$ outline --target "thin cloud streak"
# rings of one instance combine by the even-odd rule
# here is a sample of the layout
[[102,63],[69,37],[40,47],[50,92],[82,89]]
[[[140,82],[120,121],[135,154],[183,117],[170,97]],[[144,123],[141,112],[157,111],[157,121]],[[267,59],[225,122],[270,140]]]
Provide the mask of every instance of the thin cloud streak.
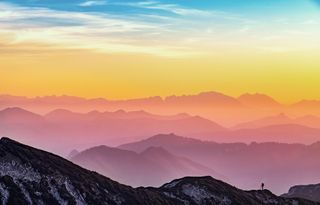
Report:
[[[181,19],[164,15],[155,15],[143,14],[128,16],[111,15],[106,13],[59,11],[46,8],[25,7],[12,4],[0,3],[0,22],[1,20],[0,33],[12,33],[15,39],[10,42],[15,44],[27,42],[40,43],[47,43],[57,47],[76,48],[82,48],[96,50],[100,52],[117,52],[142,53],[161,56],[173,57],[195,55],[200,54],[200,51],[194,49],[195,46],[188,43],[191,37],[181,36],[180,26],[187,24],[191,21],[187,19]],[[166,9],[169,9],[181,14],[201,13],[200,11],[190,10],[180,10],[177,5],[165,5]],[[160,7],[164,5],[159,5],[155,7]],[[146,18],[147,15],[152,18]],[[141,4],[147,5],[145,2]],[[198,28],[190,28],[193,30]]]
[[160,10],[169,12],[175,14],[187,16],[185,15],[197,15],[206,16],[210,15],[210,11],[207,11],[196,9],[185,8],[180,6],[176,4],[164,4],[160,2],[156,1],[141,1],[143,2],[127,3],[115,3],[115,5],[123,5],[128,6],[141,8],[145,9]]
[[79,6],[85,7],[96,6],[106,5],[107,3],[107,1],[86,1],[84,2],[79,4]]
[[[142,36],[146,34],[161,32],[161,26],[154,23],[119,18],[119,17],[106,14],[92,13],[69,12],[52,10],[44,8],[34,8],[22,7],[10,4],[6,4],[0,3],[1,8],[0,11],[1,15],[0,20],[1,21],[0,30],[1,33],[13,33],[14,39],[10,43],[18,43],[29,42],[54,44],[58,47],[77,48],[83,48],[101,51],[102,52],[126,52],[143,53],[164,56],[178,56],[189,52],[178,46],[165,45],[157,44],[160,46],[150,45],[145,45],[131,36]],[[42,18],[52,18],[56,20],[72,22],[74,24],[67,26],[58,23],[53,25],[40,23]],[[29,19],[38,19],[33,21],[25,21]]]

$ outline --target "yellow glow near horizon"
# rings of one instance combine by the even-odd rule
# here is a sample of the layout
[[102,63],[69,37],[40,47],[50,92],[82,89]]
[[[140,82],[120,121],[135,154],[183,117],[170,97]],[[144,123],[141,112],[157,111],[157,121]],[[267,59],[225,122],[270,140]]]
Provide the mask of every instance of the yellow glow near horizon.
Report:
[[0,60],[0,78],[1,84],[0,93],[4,93],[18,95],[35,96],[50,95],[54,94],[59,95],[66,94],[87,97],[104,97],[112,99],[144,97],[157,95],[162,96],[188,94],[193,94],[204,91],[218,91],[229,95],[236,96],[246,92],[258,92],[267,94],[284,103],[289,103],[303,99],[320,99],[319,89],[320,83],[318,76],[320,76],[320,68],[319,53],[307,54],[290,52],[282,53],[261,53],[251,54],[243,52],[217,54],[180,58],[167,58],[148,55],[118,54],[105,54],[79,50],[59,50],[57,51],[49,51],[27,55],[18,53],[14,55],[1,55]]

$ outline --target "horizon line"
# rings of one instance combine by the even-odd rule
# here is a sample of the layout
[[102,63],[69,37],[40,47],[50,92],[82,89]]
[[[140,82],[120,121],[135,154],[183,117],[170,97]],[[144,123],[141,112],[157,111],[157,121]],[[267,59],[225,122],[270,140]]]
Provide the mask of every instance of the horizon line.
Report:
[[270,98],[281,105],[292,105],[300,102],[307,101],[320,101],[320,99],[307,99],[303,98],[299,100],[284,103],[284,102],[277,99],[271,95],[260,92],[245,92],[239,95],[230,95],[222,92],[211,90],[209,91],[201,91],[196,93],[186,94],[175,94],[162,96],[162,95],[139,96],[135,97],[125,98],[111,98],[104,96],[91,97],[69,94],[59,94],[37,95],[24,95],[14,94],[4,93],[0,93],[0,96],[22,97],[32,99],[50,97],[70,97],[81,98],[85,100],[104,99],[102,100],[111,101],[121,101],[136,100],[147,99],[158,98],[164,101],[168,98],[173,97],[180,97],[197,96],[203,94],[211,94],[209,93],[219,94],[228,97],[230,97],[236,100],[242,96],[247,95],[253,96],[258,95],[268,97]]

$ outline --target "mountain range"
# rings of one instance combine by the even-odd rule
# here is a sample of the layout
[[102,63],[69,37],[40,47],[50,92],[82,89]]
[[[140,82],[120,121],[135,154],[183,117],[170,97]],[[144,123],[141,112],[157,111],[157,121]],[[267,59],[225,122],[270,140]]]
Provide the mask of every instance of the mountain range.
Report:
[[106,111],[104,110],[115,111],[121,109],[130,111],[137,110],[144,110],[148,112],[164,115],[171,115],[186,112],[192,115],[198,115],[216,122],[224,126],[233,126],[246,121],[250,121],[271,115],[275,115],[279,113],[285,113],[291,116],[300,116],[313,115],[320,116],[320,101],[314,100],[303,100],[289,105],[280,103],[268,95],[256,93],[252,94],[247,93],[236,97],[229,96],[222,93],[213,92],[204,92],[192,95],[170,96],[164,98],[157,96],[144,98],[121,100],[110,100],[102,98],[97,98],[89,99],[71,96],[47,96],[31,98],[27,97],[7,95],[0,95],[0,109],[4,109],[8,107],[20,107],[36,113],[44,114],[56,109],[67,109],[76,112],[90,112],[91,110]]
[[244,189],[251,189],[255,187],[259,187],[259,182],[264,182],[269,189],[276,193],[280,194],[286,192],[288,187],[298,184],[307,184],[320,181],[319,171],[320,165],[318,158],[320,154],[320,142],[309,145],[278,143],[274,142],[260,143],[253,142],[249,144],[241,143],[219,143],[199,140],[177,136],[172,135],[157,135],[147,139],[132,143],[122,145],[118,148],[140,152],[150,147],[161,147],[176,155],[185,157],[191,160],[204,165],[227,177],[228,181]]
[[241,123],[233,127],[233,129],[248,129],[265,127],[274,125],[293,124],[301,125],[314,128],[320,128],[320,117],[319,117],[312,115],[308,115],[300,117],[292,118],[283,113],[279,113],[281,114],[266,117],[259,119],[247,122]]
[[119,182],[136,187],[141,186],[159,186],[171,180],[187,176],[212,176],[220,179],[224,179],[221,175],[209,168],[192,161],[189,159],[173,155],[161,147],[149,147],[141,153],[103,146],[97,146],[99,147],[94,147],[81,152],[71,158],[71,161],[90,170],[94,170]]
[[174,180],[158,188],[145,187],[134,188],[120,184],[112,180],[94,172],[86,170],[62,158],[47,152],[30,147],[19,143],[8,138],[1,138],[0,143],[0,199],[3,205],[24,205],[39,204],[50,205],[79,204],[83,205],[92,204],[100,205],[104,204],[117,205],[148,205],[152,204],[157,205],[214,205],[218,204],[223,205],[271,205],[275,204],[284,205],[290,204],[309,205],[316,205],[320,203],[298,198],[288,198],[276,196],[267,190],[259,191],[244,191],[210,177],[188,177]]
[[[94,111],[86,113],[79,113],[61,109],[55,110],[43,115],[36,114],[21,108],[14,107],[5,109],[0,111],[0,135],[5,136],[12,136],[20,141],[40,147],[52,152],[66,156],[71,149],[75,149],[82,150],[90,147],[102,145],[114,146],[139,140],[161,133],[174,133],[181,136],[186,136],[197,139],[226,143],[245,142],[243,143],[260,142],[271,142],[311,144],[320,141],[320,128],[314,128],[299,124],[281,124],[280,120],[276,120],[270,118],[256,122],[248,123],[242,127],[251,127],[247,128],[230,129],[222,126],[215,122],[199,116],[192,116],[184,113],[172,115],[157,115],[142,111],[129,111],[119,110],[114,112],[104,111],[106,112]],[[310,116],[305,118],[304,122],[309,122]],[[286,118],[281,115],[274,118]],[[298,121],[281,121],[294,123]],[[317,120],[311,120],[315,125]],[[280,123],[275,125],[271,122]],[[63,145],[59,142],[63,140]]]
[[[57,153],[67,154],[71,147],[75,149],[82,149],[102,144],[115,145],[140,139],[160,133],[177,133],[181,135],[196,136],[200,137],[204,133],[215,133],[227,130],[216,123],[198,116],[192,116],[185,114],[180,114],[168,116],[155,115],[142,111],[134,111],[128,112],[121,110],[113,112],[106,112],[92,111],[88,113],[77,113],[66,110],[55,110],[44,115],[39,115],[20,108],[6,108],[0,112],[0,135],[5,136],[13,136],[21,141],[35,145]],[[64,144],[59,143],[63,140]]]

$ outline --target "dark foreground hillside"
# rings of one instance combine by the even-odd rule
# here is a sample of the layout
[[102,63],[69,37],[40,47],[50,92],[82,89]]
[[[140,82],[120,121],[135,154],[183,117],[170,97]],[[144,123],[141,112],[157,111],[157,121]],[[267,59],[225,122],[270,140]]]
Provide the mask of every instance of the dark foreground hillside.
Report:
[[267,190],[263,191],[243,191],[227,184],[209,177],[188,177],[175,180],[159,188],[135,188],[120,184],[99,174],[84,169],[60,157],[19,143],[7,138],[0,139],[0,201],[5,205],[24,205],[33,204],[40,205],[44,204],[53,205],[67,204],[74,205],[98,205],[102,204],[117,205],[159,205],[255,205],[272,204],[285,205],[307,205],[320,204],[302,199],[289,199],[276,196]]

